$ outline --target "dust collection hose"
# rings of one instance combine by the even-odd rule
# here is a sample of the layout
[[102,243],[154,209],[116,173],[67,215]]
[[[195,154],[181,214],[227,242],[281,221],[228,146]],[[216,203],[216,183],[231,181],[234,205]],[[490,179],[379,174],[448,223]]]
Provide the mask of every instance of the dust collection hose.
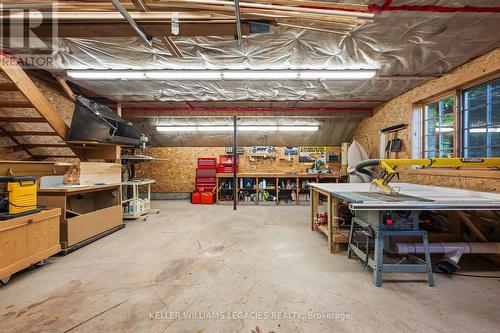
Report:
[[372,170],[366,169],[367,167],[378,166],[379,166],[381,160],[377,159],[368,159],[370,160],[365,160],[360,162],[356,164],[355,169],[356,173],[360,176],[363,177],[362,175],[368,176],[371,179],[369,180],[378,178],[378,175]]
[[[457,243],[428,243],[429,253],[439,253],[444,255],[440,262],[438,262],[437,267],[443,272],[450,274],[454,273],[459,268],[458,264],[463,254],[500,254],[500,243],[496,242],[484,243],[459,242]],[[394,251],[399,254],[417,254],[426,252],[422,243],[394,243]]]

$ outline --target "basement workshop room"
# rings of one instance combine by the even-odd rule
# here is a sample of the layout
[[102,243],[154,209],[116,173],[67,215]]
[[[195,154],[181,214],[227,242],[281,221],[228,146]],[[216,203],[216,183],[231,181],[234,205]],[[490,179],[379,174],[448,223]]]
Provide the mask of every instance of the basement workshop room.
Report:
[[500,2],[496,0],[109,0],[73,1],[3,0],[0,8],[0,333],[153,332],[235,332],[258,333],[307,332],[500,332]]

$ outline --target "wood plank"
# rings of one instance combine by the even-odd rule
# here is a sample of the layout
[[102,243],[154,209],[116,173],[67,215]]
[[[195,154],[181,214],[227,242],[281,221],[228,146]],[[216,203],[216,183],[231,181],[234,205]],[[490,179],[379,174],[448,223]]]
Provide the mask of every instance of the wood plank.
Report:
[[67,162],[39,161],[10,161],[0,160],[0,175],[3,176],[13,175],[18,176],[23,176],[28,175],[35,176],[58,175],[64,175],[67,169],[72,164]]
[[0,137],[7,137],[18,146],[23,147],[23,150],[32,158],[34,158],[34,156],[28,149],[24,148],[21,142],[19,141],[12,135],[2,127],[0,127]]
[[0,122],[4,122],[21,123],[46,123],[46,122],[45,118],[41,117],[0,117]]
[[0,91],[16,91],[18,90],[16,85],[12,83],[0,83]]
[[73,101],[75,101],[75,96],[73,92],[69,86],[68,85],[65,79],[60,78],[56,78],[56,79],[63,90],[68,98]]
[[70,169],[66,175],[65,174],[65,183],[69,183],[66,180],[71,179],[70,183],[82,185],[95,185],[96,183],[109,184],[118,184],[122,182],[121,173],[121,164],[117,163],[84,162],[80,162]]
[[15,145],[13,146],[5,147],[1,147],[0,149],[0,153],[3,154],[8,154],[16,152],[22,151],[26,148],[22,145]]
[[10,101],[0,100],[0,107],[11,108],[33,108],[33,106],[31,102],[29,101]]
[[[83,37],[136,37],[137,35],[126,22],[100,22],[94,23],[90,22],[64,23],[58,23],[58,34],[60,38]],[[180,21],[181,27],[178,37],[187,36],[234,36],[235,32],[234,18],[233,20],[211,20],[210,22],[204,21]],[[174,36],[171,31],[171,26],[170,22],[147,22],[140,25],[147,34],[154,37],[169,36]],[[50,38],[52,35],[52,25],[42,23],[41,25],[31,29],[37,36]],[[249,26],[247,22],[242,22],[242,30],[244,34],[249,34]],[[3,29],[3,38],[9,39],[6,29]]]
[[49,154],[45,155],[34,155],[33,157],[38,160],[41,160],[49,158],[78,158],[78,156],[74,155],[56,155]]
[[63,247],[69,247],[115,227],[123,223],[122,218],[122,209],[121,204],[111,207],[98,210],[75,217],[67,219],[67,222],[63,224],[63,228],[67,228],[67,243],[63,242]]
[[261,3],[263,2],[278,5],[299,6],[310,7],[334,9],[345,10],[353,10],[366,11],[369,7],[366,5],[353,4],[345,3],[338,3],[321,1],[301,0],[265,0],[267,1],[259,0],[246,0],[246,2],[254,2]]
[[39,89],[31,80],[20,66],[13,60],[4,55],[0,55],[0,68],[3,72],[18,88],[31,103],[41,115],[60,137],[64,139],[68,135],[69,128],[61,117]]
[[[161,36],[160,39],[163,44],[168,48],[172,56],[180,58],[184,57],[182,53],[171,39],[167,36]],[[148,7],[143,0],[131,0],[135,7],[140,11],[144,12],[148,12],[150,11]]]
[[14,137],[19,136],[58,136],[58,134],[54,132],[44,131],[5,131],[4,133],[0,133],[0,136],[10,136]]
[[[249,8],[255,10],[266,9],[290,12],[313,13],[325,15],[349,17],[370,18],[374,18],[374,13],[361,11],[345,10],[337,10],[333,8],[321,8],[309,6],[307,7],[287,6],[282,4],[280,5],[258,2],[243,2],[240,2],[241,9]],[[170,1],[162,3],[163,6],[167,6],[170,4],[175,3],[182,8],[190,8],[194,4],[210,5],[229,8],[234,11],[234,6],[231,2],[223,0],[181,0],[177,1]]]
[[23,144],[24,147],[28,149],[39,148],[69,148],[66,144],[60,143],[43,143],[39,144]]
[[478,241],[483,242],[488,242],[488,240],[481,231],[467,215],[462,211],[453,211],[455,212],[449,213],[453,214],[459,219],[468,227],[472,234]]

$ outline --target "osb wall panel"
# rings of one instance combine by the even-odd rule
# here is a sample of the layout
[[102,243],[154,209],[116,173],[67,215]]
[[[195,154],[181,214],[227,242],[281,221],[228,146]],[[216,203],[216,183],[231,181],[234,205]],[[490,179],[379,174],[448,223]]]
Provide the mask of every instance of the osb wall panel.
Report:
[[[413,103],[423,98],[443,92],[455,83],[469,82],[480,78],[493,67],[499,70],[500,47],[457,68],[443,77],[435,79],[413,89],[390,101],[378,109],[373,116],[362,121],[355,132],[354,138],[364,146],[372,158],[379,158],[379,151],[380,129],[402,123],[411,124],[411,115]],[[408,174],[405,169],[401,174],[402,181],[416,183],[438,185],[488,191],[500,192],[500,180],[488,178],[479,178],[427,175]],[[398,138],[403,139],[403,151],[398,154],[398,158],[411,158],[411,145],[410,141],[411,127],[398,132]]]
[[[146,155],[154,156],[162,160],[139,163],[136,170],[137,177],[154,179],[156,182],[152,187],[152,192],[189,192],[193,190],[195,185],[195,173],[198,157],[218,157],[226,152],[224,147],[159,147],[146,149]],[[292,161],[280,160],[280,157],[284,157],[284,147],[276,147],[277,158],[264,159],[256,157],[256,161],[250,161],[246,153],[240,156],[239,172],[287,172],[296,173],[305,172],[309,166],[298,162],[298,156],[292,156]],[[340,154],[340,147],[327,147],[327,153],[334,152]],[[338,171],[338,165],[332,164],[330,168]]]
[[138,163],[136,171],[137,177],[154,179],[156,182],[152,187],[152,192],[191,192],[194,188],[194,180],[198,157],[217,157],[225,152],[223,147],[170,147],[168,148],[150,148],[146,149],[146,155],[154,156],[162,160],[148,162]]
[[[74,107],[73,101],[66,96],[59,87],[48,83],[35,77],[31,77],[32,80],[52,105],[68,126],[70,125]],[[53,131],[47,123],[0,123],[1,127],[7,130],[28,131]],[[39,113],[34,108],[0,108],[0,117],[40,117]],[[59,143],[61,138],[54,136],[23,136],[16,139],[22,143]],[[67,155],[71,154],[70,148],[37,148],[32,150],[33,154],[42,155]],[[27,159],[30,156],[24,151],[19,151],[10,153],[0,153],[0,159],[9,160]],[[12,101],[25,101],[26,99],[21,92],[0,92],[0,99]],[[0,143],[0,148],[11,147],[16,144],[8,138],[1,138]],[[7,79],[0,75],[0,82],[9,82]]]

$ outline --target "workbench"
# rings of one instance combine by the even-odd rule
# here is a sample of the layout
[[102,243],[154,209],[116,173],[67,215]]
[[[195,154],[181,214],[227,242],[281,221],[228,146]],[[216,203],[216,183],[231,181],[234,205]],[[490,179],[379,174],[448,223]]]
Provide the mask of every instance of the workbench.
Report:
[[[304,190],[302,183],[306,181],[309,182],[338,182],[340,178],[339,172],[327,173],[262,173],[246,173],[237,173],[237,194],[241,191],[248,190],[255,192],[256,201],[246,202],[241,200],[240,196],[237,197],[239,204],[251,204],[255,205],[264,204],[291,204],[295,205],[304,204],[309,204],[309,190]],[[232,199],[224,201],[220,198],[226,193],[232,193],[233,188],[221,188],[221,183],[225,181],[233,182],[233,173],[219,173],[216,175],[217,181],[216,194],[217,204],[232,203]],[[296,201],[291,203],[279,200],[280,191],[295,191]],[[259,193],[263,190],[270,191],[277,197],[277,201],[267,201],[259,200]],[[285,180],[286,178],[295,182],[295,186],[291,188],[281,188],[277,186],[280,180]],[[263,179],[275,181],[276,186],[264,189],[259,188],[259,182]],[[241,179],[254,179],[254,186],[252,189],[240,188]]]
[[[311,183],[310,186],[311,230],[315,231],[316,230],[326,235],[328,239],[328,248],[331,253],[340,253],[341,249],[339,245],[348,243],[348,229],[341,230],[339,222],[338,209],[339,211],[340,200],[334,197],[329,190],[324,188],[323,186],[328,184],[315,183]],[[316,219],[320,213],[319,208],[323,200],[327,206],[327,222],[326,226],[322,225],[316,227],[315,222]]]
[[71,186],[60,186],[53,188],[40,188],[38,191],[38,203],[43,206],[60,208],[62,213],[60,219],[61,234],[60,239],[63,254],[69,252],[107,235],[124,227],[122,216],[121,193],[121,184],[82,186],[75,185]]
[[[311,219],[312,227],[314,228],[313,220],[317,213],[314,207],[319,194],[327,195],[328,199],[329,226],[335,227],[333,221],[335,216],[334,203],[342,201],[347,204],[353,215],[348,242],[348,256],[355,255],[374,271],[374,282],[376,286],[382,286],[382,272],[427,272],[429,285],[433,285],[432,269],[428,247],[428,239],[427,232],[419,229],[419,215],[422,210],[500,210],[500,194],[424,185],[403,183],[391,184],[397,192],[389,195],[375,187],[371,189],[369,184],[311,184]],[[425,251],[425,260],[416,264],[384,264],[383,251],[387,246],[386,237],[392,237],[399,236],[421,237]],[[374,253],[373,258],[369,258],[369,249],[364,252],[355,244],[353,239],[356,227],[363,229],[365,235],[370,235],[374,240]],[[329,243],[334,241],[329,239]]]
[[59,208],[46,210],[0,222],[0,281],[7,283],[11,275],[40,262],[59,252],[61,248],[59,236],[60,232],[59,224],[61,211]]

